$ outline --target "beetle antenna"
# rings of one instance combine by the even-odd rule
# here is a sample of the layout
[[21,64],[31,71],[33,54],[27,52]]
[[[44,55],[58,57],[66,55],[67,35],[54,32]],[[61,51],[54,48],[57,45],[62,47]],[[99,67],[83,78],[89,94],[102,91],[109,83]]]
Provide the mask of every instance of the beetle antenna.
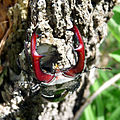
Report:
[[101,67],[93,66],[95,67],[91,68],[92,70],[93,68],[100,69],[109,70],[113,70],[112,69],[111,67],[105,67],[107,68]]
[[107,70],[111,71],[113,69],[110,67],[105,67],[107,68],[101,67],[94,66],[88,70],[83,71],[86,72],[90,72],[90,70],[95,68],[96,69]]

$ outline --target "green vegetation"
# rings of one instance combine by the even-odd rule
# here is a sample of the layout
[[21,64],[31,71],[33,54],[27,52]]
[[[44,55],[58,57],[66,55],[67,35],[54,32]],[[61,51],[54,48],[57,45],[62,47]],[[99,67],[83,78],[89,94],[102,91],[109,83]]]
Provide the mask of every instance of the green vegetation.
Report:
[[[109,71],[99,70],[99,76],[97,80],[95,82],[93,86],[92,85],[90,90],[92,95],[103,83],[113,77],[117,74],[120,73],[120,6],[115,6],[113,10],[114,14],[112,18],[109,20],[108,25],[108,35],[105,41],[101,47],[101,53],[103,54],[102,59],[107,59],[108,62],[106,62],[106,67],[111,67],[113,71]],[[85,110],[83,114],[80,119],[81,120],[119,120],[120,118],[120,79],[118,82],[111,86],[100,94],[93,102],[93,103],[88,106]]]

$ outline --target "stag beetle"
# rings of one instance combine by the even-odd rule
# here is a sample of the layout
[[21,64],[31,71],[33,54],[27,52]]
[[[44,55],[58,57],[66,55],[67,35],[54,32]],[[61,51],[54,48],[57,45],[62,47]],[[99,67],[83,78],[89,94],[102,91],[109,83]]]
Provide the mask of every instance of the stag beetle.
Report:
[[80,83],[80,75],[84,68],[85,54],[84,42],[83,41],[79,31],[76,25],[74,24],[70,31],[74,32],[74,36],[75,36],[78,43],[78,47],[73,50],[77,53],[78,59],[78,60],[75,66],[71,67],[72,68],[68,68],[65,70],[60,70],[54,73],[43,72],[40,62],[43,57],[44,59],[44,55],[38,54],[37,50],[36,49],[36,41],[38,36],[34,31],[31,38],[31,53],[33,68],[36,78],[36,79],[40,81],[42,94],[43,97],[49,99],[47,100],[56,101],[65,97],[65,96],[68,92],[69,91],[73,91],[77,88],[79,87]]

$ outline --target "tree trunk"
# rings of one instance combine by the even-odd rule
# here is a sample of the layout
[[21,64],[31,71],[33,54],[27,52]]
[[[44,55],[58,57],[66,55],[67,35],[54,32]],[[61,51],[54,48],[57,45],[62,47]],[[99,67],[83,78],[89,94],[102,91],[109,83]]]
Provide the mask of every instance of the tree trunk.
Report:
[[[94,81],[96,77],[96,70],[91,68],[99,65],[100,56],[99,47],[102,42],[107,34],[107,22],[112,15],[111,12],[117,1],[113,0],[88,0],[84,1],[80,0],[32,0],[34,1],[21,0],[15,5],[8,9],[10,20],[10,24],[12,24],[11,31],[5,41],[5,44],[1,53],[0,60],[0,94],[1,98],[0,103],[0,118],[7,120],[17,119],[28,120],[53,120],[51,119],[59,120],[63,120],[74,119],[74,117],[79,108],[83,105],[89,94],[89,87]],[[77,26],[81,34],[82,38],[84,42],[85,50],[85,66],[80,78],[79,79],[80,84],[78,88],[67,94],[64,100],[59,101],[55,102],[48,102],[45,98],[41,96],[41,89],[38,81],[35,77],[33,67],[31,67],[32,63],[31,58],[30,48],[31,40],[32,33],[35,32],[41,35],[39,43],[48,44],[54,46],[57,50],[57,54],[50,59],[47,63],[43,61],[42,68],[50,68],[51,64],[50,61],[54,62],[54,64],[57,64],[59,68],[67,68],[72,66],[76,64],[73,55],[66,51],[72,51],[71,39],[73,38],[73,33],[66,30],[72,28],[73,24]],[[54,66],[57,70],[56,65]],[[48,70],[51,72],[52,70]],[[53,60],[58,59],[55,61]]]

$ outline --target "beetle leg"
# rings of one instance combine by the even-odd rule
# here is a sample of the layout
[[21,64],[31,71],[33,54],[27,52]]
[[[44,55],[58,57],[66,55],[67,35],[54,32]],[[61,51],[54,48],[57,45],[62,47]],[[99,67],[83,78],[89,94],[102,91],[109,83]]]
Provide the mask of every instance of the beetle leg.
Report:
[[74,24],[72,29],[69,30],[73,31],[76,36],[77,36],[77,40],[79,41],[79,44],[78,48],[74,49],[77,53],[78,55],[78,60],[77,64],[73,67],[65,71],[64,74],[70,76],[74,77],[76,74],[81,73],[84,68],[84,64],[85,56],[84,44],[82,38],[78,29]]
[[40,67],[40,59],[45,56],[41,55],[39,55],[36,50],[36,40],[38,36],[38,34],[37,36],[34,32],[31,39],[31,53],[33,62],[33,66],[36,77],[38,80],[43,81],[47,83],[51,81],[55,76],[55,75],[48,74],[43,72],[41,68]]

